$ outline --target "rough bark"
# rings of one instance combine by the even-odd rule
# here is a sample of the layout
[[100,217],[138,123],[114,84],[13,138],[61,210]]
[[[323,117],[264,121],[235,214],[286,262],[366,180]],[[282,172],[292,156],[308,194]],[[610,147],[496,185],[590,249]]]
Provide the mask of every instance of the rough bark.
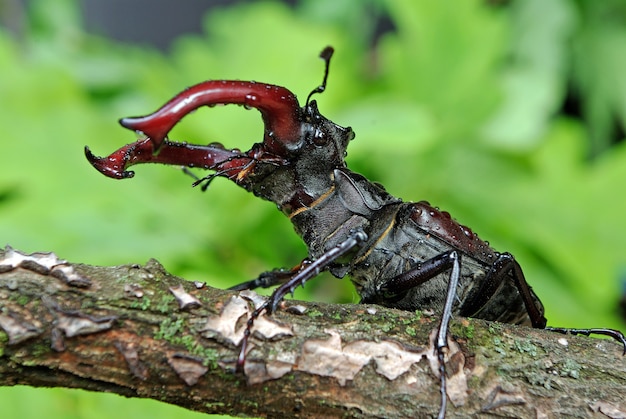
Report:
[[[0,254],[0,385],[57,386],[118,393],[127,396],[157,399],[200,412],[273,417],[432,417],[439,409],[439,381],[430,337],[438,322],[434,317],[369,305],[335,305],[288,301],[273,315],[258,318],[244,373],[233,371],[247,314],[258,298],[255,293],[232,293],[189,282],[168,274],[155,260],[141,266],[96,267],[70,264],[43,253],[25,256],[8,249]],[[559,335],[555,333],[469,319],[457,319],[452,322],[449,356],[447,361],[449,417],[626,417],[626,364],[619,345],[611,341]]]

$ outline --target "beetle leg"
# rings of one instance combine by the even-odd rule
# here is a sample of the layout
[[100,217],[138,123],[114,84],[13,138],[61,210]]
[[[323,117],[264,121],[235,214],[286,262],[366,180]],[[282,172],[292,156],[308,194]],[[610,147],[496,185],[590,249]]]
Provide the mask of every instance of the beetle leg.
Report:
[[[413,268],[401,274],[386,281],[380,288],[380,296],[386,299],[393,298],[434,278],[441,273],[450,270],[450,274],[444,307],[435,343],[439,366],[441,403],[438,418],[445,418],[447,399],[446,389],[447,385],[445,367],[444,350],[447,346],[448,327],[452,316],[452,309],[460,276],[460,256],[457,251],[451,250],[440,254],[419,264]],[[369,301],[361,301],[366,304]]]
[[[380,289],[386,299],[393,294],[401,294],[424,283],[429,280],[435,277],[441,273],[451,269],[446,298],[442,315],[442,320],[437,337],[437,351],[446,346],[447,329],[452,313],[452,307],[456,294],[456,289],[459,281],[460,273],[460,256],[454,249],[440,254],[419,264],[415,267],[401,274],[386,281]],[[366,303],[369,301],[360,301]]]
[[623,351],[623,355],[626,355],[626,338],[623,333],[618,330],[605,328],[598,328],[582,329],[572,328],[550,327],[545,327],[545,330],[547,330],[563,334],[580,335],[588,336],[593,335],[601,335],[610,337],[616,340],[622,344],[624,348]]
[[[447,251],[418,264],[414,267],[394,277],[387,280],[380,286],[378,298],[382,298],[386,301],[400,297],[407,291],[413,288],[417,287],[453,267],[455,251]],[[361,303],[378,302],[376,301],[362,300]]]
[[258,288],[267,288],[284,283],[290,279],[304,268],[312,262],[308,259],[304,259],[301,263],[290,269],[277,269],[260,274],[257,278],[228,288],[230,290],[238,291],[247,290],[252,290]]
[[497,258],[487,273],[480,289],[476,292],[472,298],[468,298],[466,303],[461,307],[460,314],[463,316],[470,317],[478,313],[483,306],[491,299],[503,281],[512,278],[517,289],[521,297],[531,322],[533,328],[544,328],[546,324],[546,319],[543,315],[540,303],[533,293],[525,278],[521,268],[513,256],[509,253],[501,253]]
[[452,251],[449,255],[452,264],[452,268],[449,280],[446,299],[437,336],[436,347],[438,357],[440,378],[440,407],[438,419],[445,418],[447,401],[446,386],[447,388],[444,354],[443,350],[447,345],[447,331],[452,315],[452,307],[456,294],[456,289],[458,285],[460,274],[460,258],[456,251]]
[[626,338],[623,333],[617,330],[605,328],[595,328],[585,329],[554,327],[546,327],[547,320],[537,306],[538,301],[531,291],[531,288],[526,281],[521,268],[512,255],[508,253],[502,253],[494,263],[489,271],[481,288],[477,294],[477,298],[471,298],[472,303],[471,306],[464,306],[460,315],[470,316],[478,311],[491,297],[495,292],[500,282],[506,278],[506,275],[511,275],[520,294],[524,303],[533,327],[547,330],[563,334],[582,335],[586,336],[595,335],[601,335],[611,337],[623,345],[623,354],[626,355]]
[[296,287],[304,285],[306,281],[316,276],[330,265],[334,261],[347,253],[355,247],[367,240],[367,234],[361,230],[357,230],[352,232],[347,238],[336,246],[327,251],[315,260],[307,264],[299,264],[304,267],[299,270],[288,280],[274,291],[268,299],[251,313],[245,329],[239,356],[237,362],[237,370],[241,371],[244,365],[249,337],[255,320],[265,311],[269,314],[273,313],[276,309],[280,301],[289,293],[293,293]]
[[538,300],[534,297],[530,287],[526,281],[521,268],[512,255],[508,253],[502,253],[493,264],[477,294],[477,298],[471,298],[472,305],[462,307],[461,315],[466,316],[470,316],[475,313],[490,299],[497,289],[501,281],[505,279],[507,275],[511,275],[520,294],[524,303],[533,327],[547,330],[563,334],[582,335],[586,336],[595,335],[601,335],[611,337],[623,345],[623,354],[626,355],[626,338],[623,333],[617,330],[605,328],[597,328],[583,329],[573,328],[551,327],[546,326],[547,320],[537,306]]
[[[547,320],[541,313],[536,306],[531,289],[525,279],[520,266],[509,253],[502,253],[492,267],[492,271],[497,270],[492,277],[500,277],[510,271],[511,272],[517,288],[524,302],[534,328],[543,329],[563,334],[582,335],[589,336],[594,334],[612,337],[623,345],[623,354],[626,355],[626,338],[623,333],[617,330],[604,328],[579,329],[575,328],[546,327]],[[485,281],[486,284],[491,281]]]

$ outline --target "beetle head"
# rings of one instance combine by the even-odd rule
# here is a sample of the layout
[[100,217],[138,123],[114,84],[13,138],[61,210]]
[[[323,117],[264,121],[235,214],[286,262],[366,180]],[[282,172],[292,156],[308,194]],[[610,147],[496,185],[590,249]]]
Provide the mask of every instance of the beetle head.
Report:
[[[351,129],[338,126],[320,114],[316,102],[310,97],[325,90],[332,48],[326,47],[320,56],[326,61],[323,83],[309,94],[305,106],[301,108],[295,95],[284,87],[254,82],[219,80],[200,83],[181,92],[152,114],[141,117],[125,118],[119,121],[125,127],[143,134],[145,138],[121,148],[107,157],[95,157],[86,146],[85,151],[87,158],[94,167],[107,176],[115,178],[133,177],[133,172],[126,170],[129,166],[142,163],[158,163],[210,169],[216,172],[205,179],[210,180],[217,176],[227,177],[260,196],[283,206],[289,200],[287,188],[305,190],[307,196],[313,196],[327,184],[333,169],[345,166],[344,159],[348,142],[355,136]],[[218,144],[203,146],[167,141],[167,134],[184,116],[202,106],[212,106],[217,104],[236,104],[259,110],[265,125],[263,141],[253,145],[249,151],[229,150]]]

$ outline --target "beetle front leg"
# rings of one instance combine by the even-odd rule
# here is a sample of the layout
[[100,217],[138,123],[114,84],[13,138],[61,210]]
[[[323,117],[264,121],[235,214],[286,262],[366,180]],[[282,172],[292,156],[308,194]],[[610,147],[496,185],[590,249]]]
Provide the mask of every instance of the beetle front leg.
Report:
[[237,370],[242,371],[244,366],[246,355],[248,342],[252,327],[256,319],[265,311],[269,314],[273,313],[282,299],[289,293],[293,293],[296,287],[304,285],[306,281],[316,276],[330,265],[336,260],[367,240],[368,236],[364,231],[360,230],[352,231],[346,239],[327,251],[318,258],[306,264],[304,262],[299,265],[303,267],[282,285],[274,290],[270,297],[260,306],[253,311],[248,319],[237,363]]

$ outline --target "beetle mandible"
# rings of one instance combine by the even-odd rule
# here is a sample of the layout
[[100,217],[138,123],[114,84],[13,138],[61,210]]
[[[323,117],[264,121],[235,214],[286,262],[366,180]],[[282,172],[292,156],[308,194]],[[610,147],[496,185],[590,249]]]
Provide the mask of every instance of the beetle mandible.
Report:
[[[205,183],[203,189],[216,177],[225,177],[265,200],[275,203],[290,220],[308,248],[308,256],[294,268],[269,271],[250,281],[232,288],[238,290],[280,285],[261,307],[256,309],[249,319],[238,361],[239,369],[243,365],[252,324],[262,312],[272,313],[284,296],[323,270],[328,270],[336,277],[350,276],[363,302],[410,310],[430,309],[442,316],[435,344],[439,359],[442,398],[440,416],[445,414],[445,375],[443,359],[450,316],[456,315],[542,328],[562,333],[608,335],[622,342],[626,353],[626,339],[621,332],[610,329],[572,329],[547,327],[542,304],[526,281],[520,266],[511,254],[497,252],[473,232],[427,202],[405,202],[389,194],[383,187],[348,169],[344,160],[348,143],[356,136],[351,128],[340,126],[322,116],[312,95],[325,90],[333,48],[327,47],[320,55],[326,65],[322,84],[311,92],[302,108],[292,92],[280,86],[246,81],[212,80],[195,85],[178,94],[157,111],[147,116],[120,119],[121,126],[143,133],[145,138],[123,147],[106,157],[96,157],[85,147],[86,158],[98,171],[112,178],[130,178],[135,174],[126,168],[139,163],[153,163],[204,168],[215,172],[193,184]],[[225,149],[220,143],[203,146],[172,142],[166,139],[168,132],[186,115],[197,108],[217,104],[239,104],[259,110],[265,125],[263,142],[254,144],[248,152]]]

